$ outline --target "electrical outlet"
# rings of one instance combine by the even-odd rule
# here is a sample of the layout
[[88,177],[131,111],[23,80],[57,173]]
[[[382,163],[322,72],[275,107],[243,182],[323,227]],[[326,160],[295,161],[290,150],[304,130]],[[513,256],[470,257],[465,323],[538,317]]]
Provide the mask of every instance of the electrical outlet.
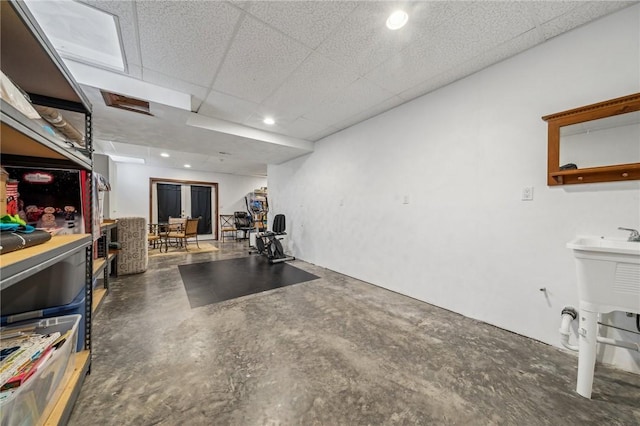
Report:
[[409,204],[410,199],[409,195],[404,195],[403,200],[403,204]]
[[534,188],[532,187],[523,187],[522,191],[521,200],[526,201],[528,201],[533,200],[533,196]]

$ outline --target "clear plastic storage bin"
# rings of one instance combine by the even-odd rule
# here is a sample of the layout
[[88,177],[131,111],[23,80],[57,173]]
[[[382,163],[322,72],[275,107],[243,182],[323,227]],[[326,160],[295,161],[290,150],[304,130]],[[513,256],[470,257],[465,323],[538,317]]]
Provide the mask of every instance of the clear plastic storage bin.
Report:
[[83,287],[71,303],[64,305],[51,307],[34,311],[19,313],[0,317],[0,326],[11,325],[18,322],[23,323],[27,320],[32,321],[42,319],[73,315],[81,315],[81,320],[78,327],[78,336],[76,350],[80,351],[84,348],[85,332],[84,318],[85,310],[85,290]]
[[76,344],[78,328],[81,319],[81,315],[71,315],[33,321],[27,321],[0,328],[2,334],[9,333],[13,330],[28,325],[36,325],[36,333],[45,334],[59,332],[63,334],[72,329],[71,338],[58,348],[44,365],[11,394],[5,394],[13,391],[5,391],[0,403],[1,426],[16,426],[41,424],[50,413],[52,406],[59,397],[70,376],[64,376],[72,362],[72,356],[76,351]]

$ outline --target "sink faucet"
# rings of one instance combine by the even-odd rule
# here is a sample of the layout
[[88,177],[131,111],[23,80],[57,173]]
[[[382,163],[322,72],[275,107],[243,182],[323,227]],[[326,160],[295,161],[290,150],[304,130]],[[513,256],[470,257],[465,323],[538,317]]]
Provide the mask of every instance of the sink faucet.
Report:
[[628,241],[633,242],[640,242],[640,232],[637,230],[628,228],[620,227],[617,229],[621,230],[630,231],[631,233],[628,239]]

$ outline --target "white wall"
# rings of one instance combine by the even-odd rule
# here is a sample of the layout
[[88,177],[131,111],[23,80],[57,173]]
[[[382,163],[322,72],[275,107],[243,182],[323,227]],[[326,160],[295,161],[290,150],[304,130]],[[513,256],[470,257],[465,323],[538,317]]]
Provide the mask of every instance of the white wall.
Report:
[[[291,252],[299,258],[539,340],[558,346],[561,308],[578,303],[573,255],[564,245],[579,233],[625,237],[617,226],[640,228],[640,186],[638,181],[559,187],[546,187],[547,127],[541,116],[640,91],[639,24],[640,6],[635,6],[564,35],[432,93],[317,142],[314,153],[281,165],[269,166],[268,175],[272,211],[286,214]],[[606,353],[603,360],[640,373],[640,357],[618,349]],[[521,201],[521,191],[524,186],[534,186],[534,201]],[[616,316],[617,324],[635,330],[633,321],[622,314]],[[624,332],[624,339],[640,342],[639,336]]]
[[116,163],[108,156],[108,178],[112,189],[104,196],[109,198],[109,210],[105,210],[105,217],[110,218],[115,218],[116,213],[118,210],[117,197],[117,193],[114,186],[117,182],[117,176],[118,176]]
[[112,193],[115,197],[116,209],[111,211],[111,218],[134,216],[149,218],[149,202],[150,196],[149,192],[150,178],[159,178],[200,181],[218,183],[219,198],[218,203],[219,214],[231,214],[235,211],[246,211],[244,196],[249,192],[266,185],[266,178],[194,171],[166,168],[151,167],[125,163],[116,163],[116,169],[115,178],[111,176]]

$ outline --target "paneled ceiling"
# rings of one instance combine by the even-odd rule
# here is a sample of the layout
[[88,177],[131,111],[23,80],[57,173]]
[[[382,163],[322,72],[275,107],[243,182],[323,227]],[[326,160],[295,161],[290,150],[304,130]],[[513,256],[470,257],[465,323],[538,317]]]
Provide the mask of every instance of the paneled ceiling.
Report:
[[[191,112],[151,101],[152,117],[104,106],[98,83],[83,86],[94,105],[94,131],[98,152],[144,158],[149,165],[180,167],[188,161],[194,170],[266,176],[266,164],[282,162],[312,151],[313,142],[448,84],[591,21],[636,3],[617,1],[415,1],[411,2],[355,1],[82,1],[117,17],[126,64],[125,77],[189,95]],[[410,14],[406,26],[393,32],[384,26],[388,15],[398,8]],[[275,125],[263,124],[264,116],[274,117]],[[159,157],[161,150],[172,155],[168,158]]]

